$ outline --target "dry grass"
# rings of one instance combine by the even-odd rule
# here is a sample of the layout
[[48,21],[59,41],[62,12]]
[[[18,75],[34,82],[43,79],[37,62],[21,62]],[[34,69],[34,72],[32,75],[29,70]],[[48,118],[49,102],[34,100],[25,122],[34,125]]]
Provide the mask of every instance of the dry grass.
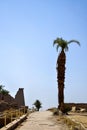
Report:
[[67,125],[69,125],[67,126],[71,129],[69,130],[85,130],[86,127],[87,129],[87,117],[85,116],[76,115],[72,116],[66,116],[68,115],[64,116],[65,115],[62,116],[58,116],[56,117],[58,122],[62,122]]
[[87,129],[87,113],[81,113],[77,114],[77,112],[75,115],[75,113],[71,115],[69,115],[69,117],[70,119],[75,121],[76,122],[80,123],[81,124]]
[[6,117],[6,125],[17,118],[23,115],[23,111],[18,112],[20,111],[19,110],[9,109],[11,110],[6,110],[3,112],[3,116],[1,117],[0,118],[0,127],[1,129],[4,125],[5,127],[5,115]]

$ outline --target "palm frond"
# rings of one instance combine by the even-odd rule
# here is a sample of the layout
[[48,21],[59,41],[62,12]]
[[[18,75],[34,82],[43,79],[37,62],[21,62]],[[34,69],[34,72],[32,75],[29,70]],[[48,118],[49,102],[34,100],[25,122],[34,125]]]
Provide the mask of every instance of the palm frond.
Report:
[[55,43],[57,45],[56,48],[57,52],[59,47],[64,50],[65,48],[66,52],[68,50],[67,43],[68,45],[67,41],[63,40],[65,39],[60,38],[56,38],[56,40],[54,40],[53,45],[54,47]]
[[58,46],[57,44],[56,49],[58,52],[59,45]]
[[54,39],[53,46],[56,44],[58,44],[56,39],[55,41]]
[[54,44],[58,44],[60,40],[60,38],[56,38],[53,43]]
[[72,40],[68,41],[68,44],[72,43],[70,42],[74,42],[78,44],[79,46],[80,44],[80,42],[76,40]]
[[63,38],[56,38],[56,40],[54,40],[53,45],[54,47],[55,44],[60,45],[61,45],[62,39]]
[[66,46],[65,49],[65,51],[68,51],[68,46]]

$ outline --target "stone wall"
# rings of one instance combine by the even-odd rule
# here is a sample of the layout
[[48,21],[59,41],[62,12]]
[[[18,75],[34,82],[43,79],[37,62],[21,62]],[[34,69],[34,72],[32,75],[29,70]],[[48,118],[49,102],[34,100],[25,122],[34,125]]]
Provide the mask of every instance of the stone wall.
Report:
[[0,112],[11,108],[19,108],[25,106],[24,93],[23,89],[24,90],[23,88],[19,88],[19,89],[16,94],[14,99],[10,94],[4,95],[0,93]]
[[19,107],[25,106],[24,91],[23,92],[24,89],[23,88],[19,88],[19,89],[16,94],[15,96],[15,100],[17,103]]
[[76,107],[76,109],[83,108],[85,108],[87,111],[87,103],[66,103],[64,104],[72,109],[72,107]]
[[18,106],[15,100],[12,96],[8,94],[9,95],[4,95],[0,94],[0,112],[1,112],[5,110],[7,110],[11,108],[17,109],[18,107]]
[[4,95],[0,93],[0,100],[4,100],[6,102],[11,103],[15,102],[15,100],[10,94]]

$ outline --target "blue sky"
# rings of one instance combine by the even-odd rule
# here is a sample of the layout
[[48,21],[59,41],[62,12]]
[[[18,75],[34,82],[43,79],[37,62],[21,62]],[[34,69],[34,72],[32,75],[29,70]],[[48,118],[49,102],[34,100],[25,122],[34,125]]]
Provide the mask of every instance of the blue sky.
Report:
[[65,96],[65,102],[87,102],[87,57],[86,59],[87,53],[87,45],[86,41],[87,27],[87,0],[0,0],[0,63],[0,84],[5,85],[5,88],[10,91],[10,95],[14,96],[19,88],[24,88],[25,99],[26,105],[31,107],[35,100],[38,99],[42,102],[43,109],[51,107],[57,107],[58,103],[57,95],[58,91],[57,89],[56,74],[56,63],[57,57],[59,53],[56,51],[56,47],[53,47],[53,42],[57,37],[61,37],[66,40],[77,39],[81,44],[80,48],[77,44],[73,43],[69,46],[69,51],[65,53],[67,58],[66,63]]

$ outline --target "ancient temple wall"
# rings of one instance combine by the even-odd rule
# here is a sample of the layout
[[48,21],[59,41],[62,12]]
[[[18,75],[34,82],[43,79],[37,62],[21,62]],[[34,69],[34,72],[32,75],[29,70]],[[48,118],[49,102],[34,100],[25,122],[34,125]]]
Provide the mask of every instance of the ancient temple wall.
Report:
[[15,96],[15,100],[17,103],[19,107],[24,106],[25,106],[24,91],[23,92],[24,89],[23,88],[19,88],[19,89],[16,94]]

